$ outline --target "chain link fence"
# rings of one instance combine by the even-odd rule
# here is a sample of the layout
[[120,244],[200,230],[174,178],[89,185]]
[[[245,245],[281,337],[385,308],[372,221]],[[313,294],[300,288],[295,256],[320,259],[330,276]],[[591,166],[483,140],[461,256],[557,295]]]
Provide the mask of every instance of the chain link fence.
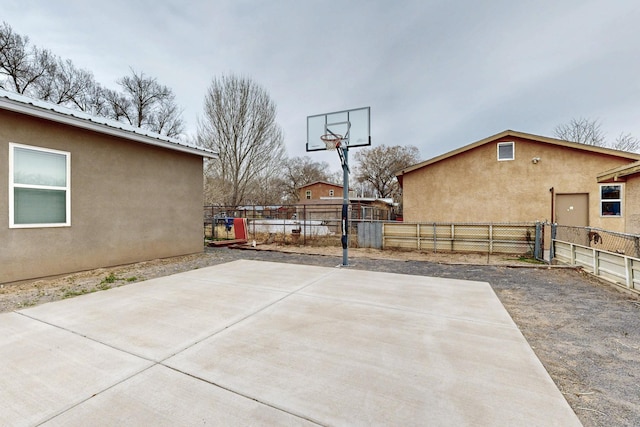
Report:
[[383,226],[384,248],[414,249],[428,251],[496,253],[523,254],[533,255],[537,248],[536,241],[539,241],[541,228],[535,223],[392,223],[386,222]]
[[[349,247],[358,247],[361,239],[363,247],[409,249],[428,251],[527,254],[542,258],[542,225],[538,223],[408,223],[384,220],[389,217],[389,211],[375,207],[350,204],[349,209]],[[294,244],[324,246],[341,245],[342,223],[342,204],[332,203],[271,206],[254,206],[238,207],[204,206],[204,239],[213,240],[235,239],[232,218],[247,218],[247,238],[258,243]]]
[[[204,206],[204,234],[205,240],[221,240],[234,239],[235,235],[232,223],[232,218],[247,218],[247,226],[248,240],[254,240],[259,243],[296,244],[312,244],[322,246],[341,245],[342,225],[342,203],[319,203],[315,204],[280,205],[274,206],[259,206],[255,205],[236,207],[214,206]],[[357,247],[357,225],[364,221],[373,221],[383,218],[387,218],[390,214],[388,210],[374,206],[364,206],[360,204],[349,204],[349,246]]]
[[589,227],[579,227],[556,225],[555,234],[554,239],[565,242],[587,247],[592,247],[596,249],[633,257],[640,258],[640,235],[630,234],[611,231]]

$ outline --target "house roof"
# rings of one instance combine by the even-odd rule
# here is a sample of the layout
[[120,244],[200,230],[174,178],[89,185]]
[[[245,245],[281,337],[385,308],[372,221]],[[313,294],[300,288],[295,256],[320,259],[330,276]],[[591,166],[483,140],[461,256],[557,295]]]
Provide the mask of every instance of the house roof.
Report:
[[623,165],[616,168],[605,171],[597,175],[597,182],[617,181],[621,178],[625,178],[628,176],[640,173],[640,161],[638,161],[627,165]]
[[394,198],[387,198],[367,197],[351,197],[350,200],[352,202],[368,203],[379,202],[383,203],[387,205],[392,206],[396,204],[393,199]]
[[84,112],[70,109],[59,105],[37,100],[15,93],[0,89],[0,109],[19,113],[59,123],[100,133],[172,150],[184,152],[214,159],[218,155],[211,150],[187,144],[182,141],[155,133],[120,122],[90,115]]
[[621,157],[636,161],[640,160],[640,154],[628,152],[607,148],[552,138],[510,130],[505,131],[470,144],[449,152],[414,165],[406,168],[396,173],[399,178],[402,175],[465,152],[488,143],[496,141],[503,138],[510,137],[526,139],[542,143],[554,145],[584,151]]
[[342,185],[329,182],[325,181],[318,180],[304,185],[298,188],[301,189],[318,184],[323,184],[332,186],[340,188],[344,188],[343,187]]

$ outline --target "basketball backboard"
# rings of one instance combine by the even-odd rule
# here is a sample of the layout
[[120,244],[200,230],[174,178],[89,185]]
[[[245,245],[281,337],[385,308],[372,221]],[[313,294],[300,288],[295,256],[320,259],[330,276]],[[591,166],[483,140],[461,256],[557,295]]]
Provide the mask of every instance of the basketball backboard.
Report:
[[371,145],[370,128],[370,107],[360,108],[310,116],[307,117],[307,135],[306,152],[315,151],[326,150],[326,144],[322,141],[321,136],[328,134],[339,135],[344,138],[341,143],[349,147],[366,146]]

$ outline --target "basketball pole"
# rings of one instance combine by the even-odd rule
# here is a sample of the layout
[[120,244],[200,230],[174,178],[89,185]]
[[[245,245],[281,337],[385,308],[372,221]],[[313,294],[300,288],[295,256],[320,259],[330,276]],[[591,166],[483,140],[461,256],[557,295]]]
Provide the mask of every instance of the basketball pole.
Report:
[[341,240],[343,251],[343,262],[342,266],[348,266],[348,217],[349,195],[349,178],[348,155],[348,145],[344,145],[337,149],[342,151],[342,156],[343,180],[343,195],[342,218],[342,235]]
[[[360,108],[307,116],[307,142],[306,147],[307,151],[337,150],[343,171],[343,199],[341,221],[341,242],[343,249],[343,261],[342,266],[349,266],[348,257],[349,233],[349,180],[348,149],[352,139],[355,147],[367,146],[371,145],[370,124],[370,107]],[[319,144],[318,137],[323,144]],[[352,130],[352,123],[355,125]]]

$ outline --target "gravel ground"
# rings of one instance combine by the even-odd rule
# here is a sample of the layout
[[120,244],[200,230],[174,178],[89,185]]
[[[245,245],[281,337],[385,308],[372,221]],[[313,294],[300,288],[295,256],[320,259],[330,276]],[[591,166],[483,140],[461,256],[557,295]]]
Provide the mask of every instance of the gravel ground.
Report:
[[[350,249],[349,268],[365,270],[472,280],[489,282],[496,293],[575,412],[585,426],[640,426],[640,301],[637,296],[621,292],[613,286],[573,269],[535,266],[504,257],[438,255],[399,253]],[[48,279],[0,285],[0,312],[12,310],[180,272],[241,259],[248,259],[335,267],[342,264],[341,250],[289,248],[294,253],[277,250],[235,250],[224,248],[207,248],[206,253],[79,273]]]

